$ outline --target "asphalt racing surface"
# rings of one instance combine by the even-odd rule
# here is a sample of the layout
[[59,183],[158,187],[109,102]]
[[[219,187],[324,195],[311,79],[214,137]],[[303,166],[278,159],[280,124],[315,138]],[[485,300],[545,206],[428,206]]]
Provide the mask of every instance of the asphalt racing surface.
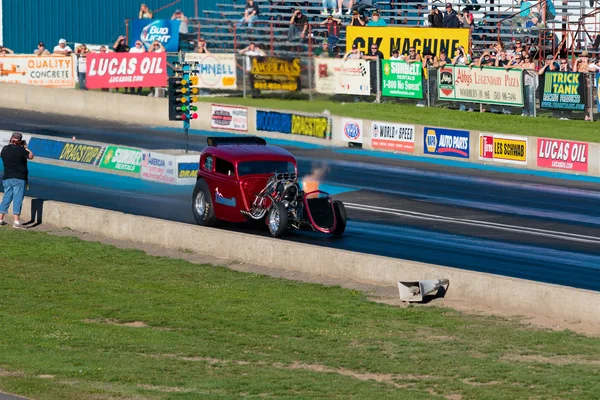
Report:
[[[386,155],[360,150],[346,150],[268,141],[291,150],[298,160],[300,176],[307,175],[316,168],[325,166],[327,171],[323,178],[324,188],[345,203],[350,221],[343,238],[293,231],[283,241],[287,240],[448,266],[593,290],[600,290],[600,209],[600,178],[557,179],[552,173],[508,173],[505,168],[461,167],[454,161],[424,161],[420,157]],[[193,224],[191,210],[191,187],[176,187],[149,183],[135,179],[32,163],[29,196],[90,206]],[[185,148],[184,138],[180,131],[167,128],[146,129],[134,126],[37,113],[0,109],[0,129],[34,133],[155,149]],[[201,150],[206,144],[207,131],[189,135],[190,150]],[[259,235],[268,234],[238,226],[220,227]]]

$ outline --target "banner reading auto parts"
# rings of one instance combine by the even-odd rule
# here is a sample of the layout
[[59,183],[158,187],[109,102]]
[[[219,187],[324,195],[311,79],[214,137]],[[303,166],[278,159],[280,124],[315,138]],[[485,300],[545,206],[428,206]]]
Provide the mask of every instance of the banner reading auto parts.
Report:
[[439,51],[443,49],[447,52],[448,57],[453,58],[459,46],[463,46],[465,49],[469,49],[469,29],[465,28],[420,28],[398,27],[364,27],[348,26],[346,29],[346,43],[351,44],[355,44],[364,52],[368,52],[372,44],[377,44],[386,59],[390,57],[391,51],[394,48],[399,49],[400,54],[408,54],[410,46],[414,46],[416,51],[422,55],[425,52],[430,52],[435,55],[439,55]]
[[86,69],[87,67],[86,86],[91,89],[105,88],[140,87],[163,87],[167,86],[167,74],[166,53],[108,53],[102,54],[90,53],[87,57]]

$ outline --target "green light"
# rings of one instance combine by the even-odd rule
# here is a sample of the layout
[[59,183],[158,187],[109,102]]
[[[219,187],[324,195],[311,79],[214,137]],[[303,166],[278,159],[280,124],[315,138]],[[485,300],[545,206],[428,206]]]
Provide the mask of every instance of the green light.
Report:
[[187,111],[187,107],[186,106],[183,106],[181,107],[182,111],[185,111],[183,112]]
[[197,106],[190,106],[190,110],[192,111],[196,111],[198,110]]

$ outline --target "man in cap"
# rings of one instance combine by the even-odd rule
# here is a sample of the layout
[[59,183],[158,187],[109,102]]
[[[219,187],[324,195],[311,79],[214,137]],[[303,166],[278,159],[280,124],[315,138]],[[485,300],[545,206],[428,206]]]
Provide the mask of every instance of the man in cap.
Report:
[[56,54],[63,55],[67,56],[72,54],[72,49],[67,45],[67,41],[64,39],[60,39],[58,45],[54,47],[53,53]]
[[459,20],[457,12],[454,10],[451,3],[446,3],[446,10],[443,17],[443,27],[446,28],[458,28],[459,26]]
[[372,14],[372,18],[371,19],[367,24],[367,26],[372,27],[382,27],[387,26],[387,23],[380,16],[379,10],[375,10]]
[[430,13],[428,16],[428,21],[430,26],[436,28],[441,28],[444,26],[443,21],[443,16],[441,12],[439,10],[436,5],[433,5]]
[[3,183],[4,191],[4,195],[0,204],[0,226],[7,225],[3,218],[8,212],[9,207],[12,202],[13,205],[13,212],[14,218],[13,227],[21,229],[20,216],[28,175],[27,161],[34,158],[33,153],[27,149],[27,143],[23,140],[22,133],[14,132],[11,137],[8,145],[4,146],[0,153],[4,168]]
[[38,43],[38,47],[35,51],[34,49],[34,54],[38,56],[46,55],[50,55],[50,53],[45,47],[44,42],[41,41]]
[[308,29],[308,20],[307,16],[303,14],[301,9],[297,8],[294,12],[291,17],[289,22],[290,26],[288,32],[288,41],[291,41],[298,36],[299,31],[300,33],[300,38],[305,39],[307,35]]
[[319,25],[325,25],[327,32],[327,38],[326,42],[328,42],[329,46],[329,50],[332,51],[334,47],[338,44],[342,23],[341,19],[332,17],[334,15],[329,15],[326,20],[322,21]]

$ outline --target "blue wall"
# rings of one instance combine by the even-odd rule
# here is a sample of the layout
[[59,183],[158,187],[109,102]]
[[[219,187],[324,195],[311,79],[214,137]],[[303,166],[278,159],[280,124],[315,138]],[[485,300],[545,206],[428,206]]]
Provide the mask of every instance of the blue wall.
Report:
[[[126,33],[125,22],[127,18],[133,19],[137,18],[140,4],[145,3],[153,10],[174,2],[174,0],[1,0],[3,5],[3,41],[5,46],[12,49],[17,53],[32,53],[37,47],[38,41],[43,41],[48,49],[52,49],[57,44],[59,39],[64,38],[70,43],[76,42],[94,44],[113,44],[117,37]],[[170,19],[173,12],[178,8],[182,10],[187,17],[195,17],[195,0],[182,0],[177,3],[155,14],[154,19]],[[200,17],[202,16],[201,10],[216,10],[216,0],[198,0],[198,6]],[[225,0],[221,2],[226,3],[232,0]]]

